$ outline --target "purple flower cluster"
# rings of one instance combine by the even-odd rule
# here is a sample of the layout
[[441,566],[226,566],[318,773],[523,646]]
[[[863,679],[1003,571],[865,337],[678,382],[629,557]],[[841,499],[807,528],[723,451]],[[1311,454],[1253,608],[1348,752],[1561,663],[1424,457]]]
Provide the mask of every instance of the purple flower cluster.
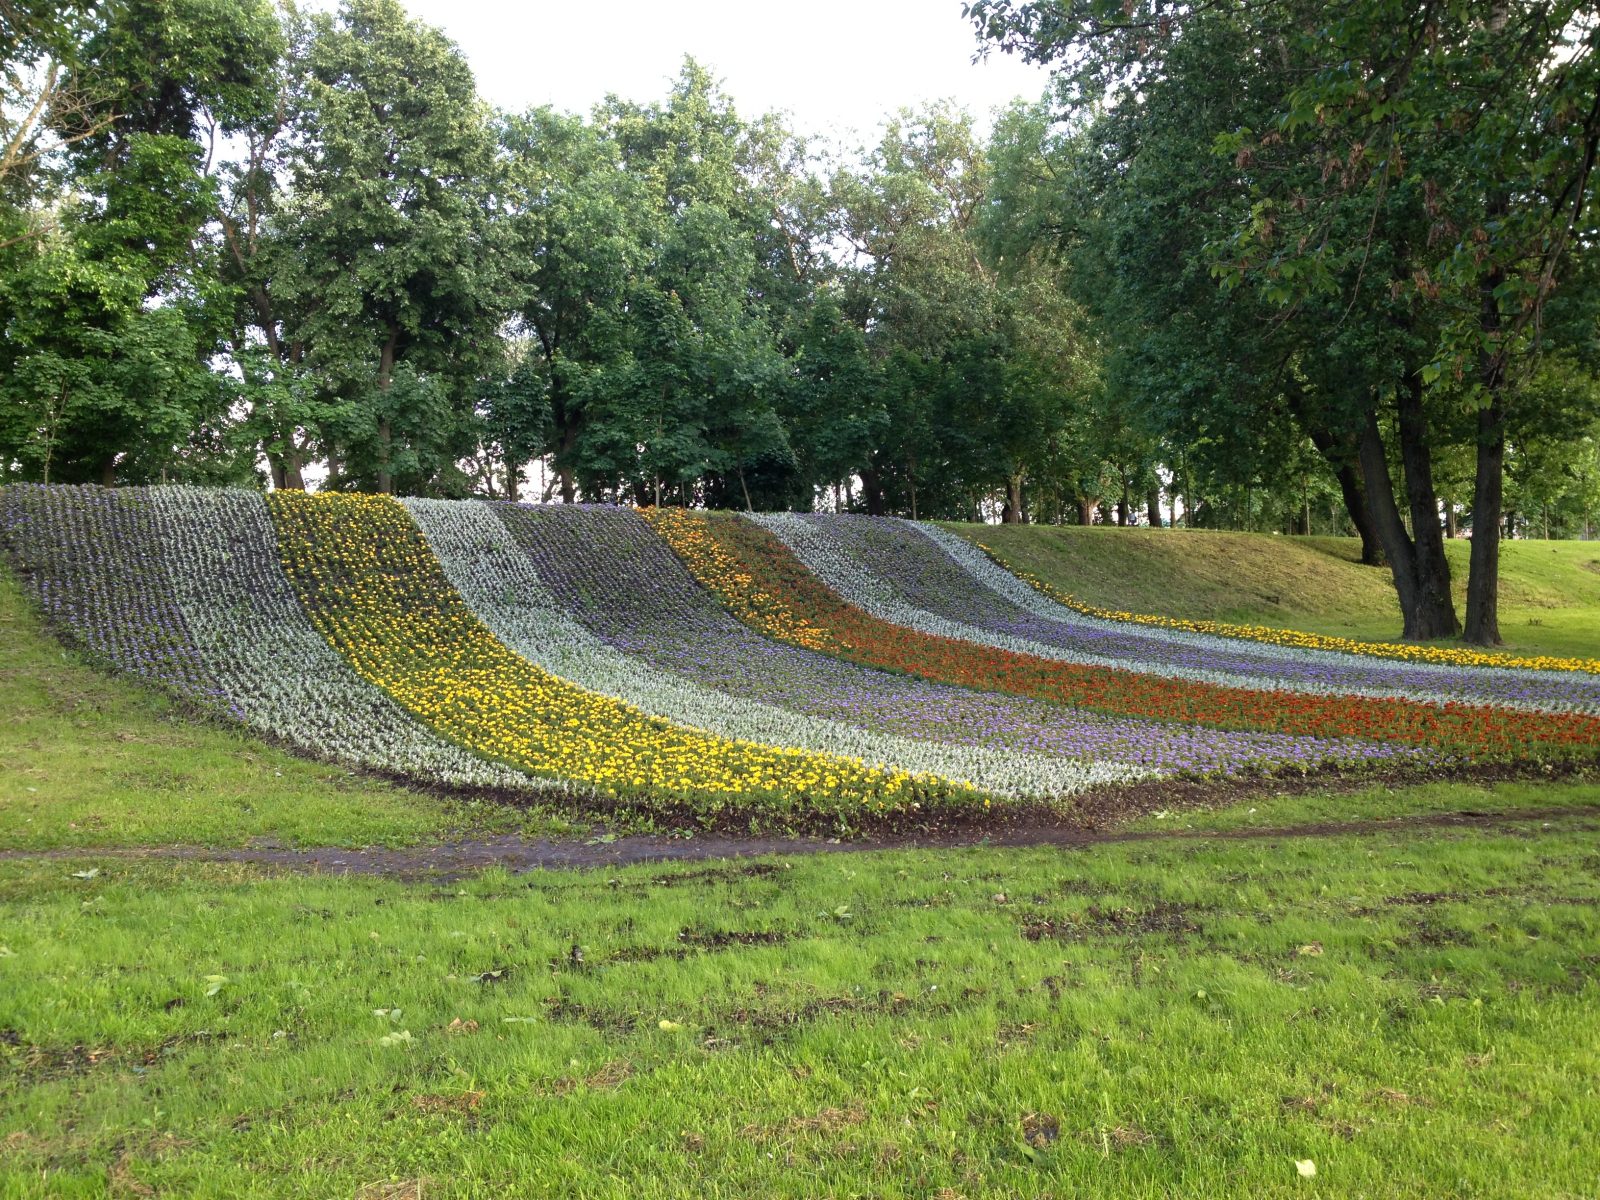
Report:
[[158,538],[149,497],[144,492],[112,491],[92,486],[11,485],[0,489],[0,534],[10,562],[34,594],[48,621],[68,640],[94,658],[195,701],[217,706],[223,697],[200,664],[188,626],[167,590],[158,554]]

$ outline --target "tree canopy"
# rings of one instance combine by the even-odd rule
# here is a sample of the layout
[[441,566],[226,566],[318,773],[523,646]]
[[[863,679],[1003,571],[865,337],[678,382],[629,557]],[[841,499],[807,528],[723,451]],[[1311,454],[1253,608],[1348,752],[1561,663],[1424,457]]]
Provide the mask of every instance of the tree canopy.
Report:
[[457,46],[392,0],[351,0],[310,15],[266,0],[138,0],[53,4],[0,4],[0,479],[129,483],[165,479],[648,504],[847,509],[929,518],[1204,526],[1359,535],[1363,560],[1391,570],[1409,637],[1457,631],[1444,539],[1472,534],[1467,635],[1494,642],[1497,540],[1504,534],[1592,535],[1600,508],[1594,166],[1600,135],[1600,19],[1577,3],[1362,0],[1335,8],[1302,0],[970,0],[976,47],[1052,64],[1052,87],[980,124],[949,101],[889,115],[866,145],[847,149],[736,105],[708,66],[690,59],[661,97],[611,97],[587,113],[492,110]]

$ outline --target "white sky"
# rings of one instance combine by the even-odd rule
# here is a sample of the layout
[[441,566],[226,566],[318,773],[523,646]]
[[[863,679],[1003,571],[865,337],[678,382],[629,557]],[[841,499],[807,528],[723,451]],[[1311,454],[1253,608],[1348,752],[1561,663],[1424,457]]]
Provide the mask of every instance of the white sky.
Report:
[[848,144],[870,133],[890,112],[928,100],[951,98],[969,110],[986,129],[990,112],[1019,95],[1034,100],[1047,84],[1046,72],[999,53],[976,65],[970,61],[978,45],[971,25],[961,18],[961,0],[805,0],[798,4],[758,0],[592,0],[589,4],[538,0],[402,0],[413,16],[441,29],[459,45],[474,70],[482,96],[508,110],[546,104],[583,113],[610,92],[638,102],[663,97],[686,52],[710,68],[746,118],[772,109],[790,113],[792,127],[802,135],[831,134]]

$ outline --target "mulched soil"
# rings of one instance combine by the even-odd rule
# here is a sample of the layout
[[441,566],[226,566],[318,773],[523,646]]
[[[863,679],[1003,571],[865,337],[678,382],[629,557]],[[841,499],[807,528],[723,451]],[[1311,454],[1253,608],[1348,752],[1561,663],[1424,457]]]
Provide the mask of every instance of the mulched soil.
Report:
[[[609,841],[562,842],[507,836],[404,849],[290,848],[263,841],[236,850],[178,846],[123,849],[73,849],[0,852],[0,859],[35,858],[88,859],[120,858],[250,863],[292,872],[451,879],[498,867],[517,873],[542,869],[599,869],[654,862],[669,863],[738,859],[755,856],[858,852],[889,849],[1050,846],[1071,849],[1126,842],[1273,840],[1291,838],[1353,836],[1429,828],[1492,829],[1577,818],[1600,820],[1600,807],[1579,806],[1499,811],[1459,811],[1418,814],[1405,817],[1221,830],[1118,830],[1066,821],[1060,814],[1028,821],[1014,820],[986,830],[944,830],[850,840],[791,837],[740,837],[705,835],[688,838],[636,835]],[[763,863],[693,874],[711,879],[733,874],[762,874],[771,868]],[[682,873],[661,877],[664,887],[683,881]]]

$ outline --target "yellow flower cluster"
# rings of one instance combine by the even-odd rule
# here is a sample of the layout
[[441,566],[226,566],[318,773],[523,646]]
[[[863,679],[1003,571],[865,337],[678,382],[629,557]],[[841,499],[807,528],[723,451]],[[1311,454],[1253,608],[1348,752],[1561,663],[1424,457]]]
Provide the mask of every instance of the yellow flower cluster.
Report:
[[1479,651],[1466,648],[1407,643],[1368,642],[1336,636],[1257,625],[1245,625],[1206,620],[1184,619],[1107,609],[1085,603],[1045,581],[1006,562],[994,549],[982,543],[973,543],[999,565],[1056,602],[1090,617],[1169,629],[1243,639],[1303,649],[1336,651],[1376,657],[1445,665],[1478,666],[1547,670],[1600,672],[1600,660],[1542,656],[1517,656]]
[[452,588],[435,556],[404,507],[389,497],[282,491],[270,496],[282,563],[312,621],[364,679],[388,692],[420,720],[474,752],[547,776],[619,796],[642,790],[692,797],[742,795],[849,799],[874,807],[901,802],[942,781],[866,765],[855,759],[728,739],[673,725],[551,675],[502,645]]
[[793,610],[785,601],[759,588],[734,557],[717,544],[706,525],[706,517],[680,509],[654,507],[640,510],[642,516],[673,550],[699,582],[718,597],[741,620],[768,636],[819,651],[838,650],[838,640],[829,632]]

